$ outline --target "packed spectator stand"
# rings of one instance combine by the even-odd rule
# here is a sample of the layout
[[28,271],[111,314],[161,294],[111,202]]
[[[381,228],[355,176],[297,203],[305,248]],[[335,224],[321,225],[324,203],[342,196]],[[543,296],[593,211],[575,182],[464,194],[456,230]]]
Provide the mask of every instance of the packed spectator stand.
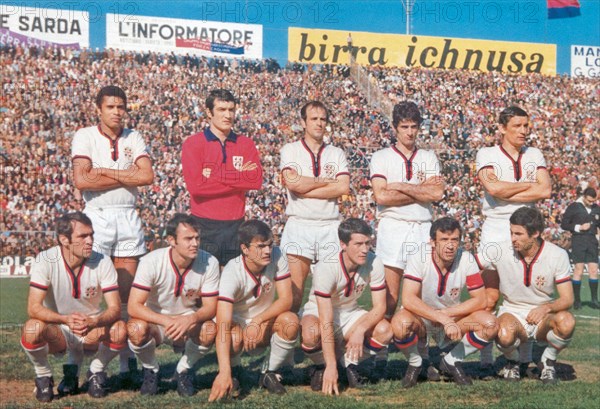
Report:
[[[54,244],[53,221],[58,214],[83,208],[81,194],[73,188],[70,147],[75,130],[97,123],[94,97],[101,85],[116,84],[128,92],[130,114],[127,125],[142,132],[149,147],[156,175],[154,185],[140,189],[139,206],[149,249],[160,245],[164,238],[164,225],[172,213],[188,211],[188,198],[181,173],[180,146],[184,139],[207,125],[204,107],[205,94],[213,88],[229,88],[240,101],[235,129],[253,138],[260,152],[265,173],[262,191],[251,192],[246,215],[269,222],[278,236],[284,226],[285,197],[278,172],[279,147],[302,136],[298,108],[309,99],[321,99],[333,112],[327,141],[345,149],[352,166],[352,193],[341,201],[345,215],[362,217],[375,225],[376,211],[368,181],[368,163],[372,152],[391,143],[393,134],[386,118],[367,104],[345,66],[310,66],[293,63],[282,69],[275,60],[232,60],[107,50],[103,51],[6,47],[0,49],[1,94],[0,99],[0,258],[9,255],[30,256]],[[420,144],[437,150],[448,185],[445,198],[435,206],[436,216],[449,215],[460,219],[468,234],[463,238],[468,249],[478,244],[482,190],[475,176],[475,153],[480,147],[497,143],[497,112],[514,103],[528,111],[533,125],[529,143],[543,150],[553,181],[552,197],[539,205],[547,220],[546,238],[565,247],[568,238],[559,227],[561,214],[586,186],[599,188],[600,166],[600,93],[599,80],[561,76],[513,75],[457,70],[435,70],[370,67],[369,79],[392,103],[405,99],[414,100],[425,111]]]

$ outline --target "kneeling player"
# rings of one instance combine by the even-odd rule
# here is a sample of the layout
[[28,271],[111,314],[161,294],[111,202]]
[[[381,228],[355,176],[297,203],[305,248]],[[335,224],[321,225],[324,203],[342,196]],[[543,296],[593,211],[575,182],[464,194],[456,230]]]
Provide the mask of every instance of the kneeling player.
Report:
[[[540,379],[545,383],[553,383],[557,382],[555,365],[558,353],[570,343],[575,326],[574,316],[567,310],[572,306],[574,298],[570,275],[571,271],[568,255],[565,250],[540,238],[544,228],[543,216],[538,210],[522,206],[511,215],[510,220],[511,242],[499,243],[497,255],[479,255],[478,260],[487,268],[493,268],[498,271],[503,302],[498,312],[499,333],[496,341],[499,348],[509,361],[501,374],[508,380],[520,380],[518,345],[531,339],[548,344],[544,351],[539,364],[541,372]],[[552,299],[555,286],[558,292],[558,299]]]
[[[349,387],[361,387],[363,382],[357,371],[357,364],[369,354],[374,355],[388,345],[392,337],[390,323],[383,318],[386,310],[385,276],[383,263],[370,251],[372,230],[363,220],[352,218],[341,223],[338,229],[341,250],[336,261],[322,260],[315,266],[309,300],[302,310],[302,347],[307,356],[312,359],[316,366],[311,381],[311,389],[328,394],[339,394],[338,385],[337,357],[345,368]],[[370,286],[373,306],[370,312],[360,308],[357,302],[367,286]]]
[[299,327],[298,317],[290,311],[292,304],[292,286],[287,262],[279,248],[273,246],[273,237],[271,229],[264,222],[257,220],[250,220],[243,223],[238,230],[238,234],[242,255],[228,262],[222,273],[217,311],[217,337],[216,346],[219,368],[219,372],[213,384],[209,402],[237,393],[240,359],[243,350],[255,354],[263,347],[270,346],[270,352],[263,366],[259,384],[271,393],[282,394],[286,392],[281,382],[281,376],[275,372],[283,365],[291,361]]
[[[401,385],[407,389],[415,385],[421,370],[422,360],[417,348],[418,338],[424,339],[428,336],[432,337],[442,349],[453,343],[458,343],[441,361],[440,367],[441,372],[453,378],[455,382],[461,385],[469,385],[473,383],[465,374],[461,365],[464,357],[487,346],[496,336],[498,328],[495,317],[490,313],[485,311],[486,303],[485,290],[475,258],[469,253],[459,249],[462,231],[458,221],[448,217],[435,220],[430,229],[431,247],[427,246],[425,251],[410,258],[404,276],[402,296],[402,309],[393,317],[392,324],[396,345],[405,355],[410,363]],[[465,287],[469,290],[470,299],[460,303],[460,294]]]
[[[194,394],[192,367],[207,352],[214,342],[216,330],[213,320],[216,310],[219,281],[219,264],[217,259],[206,252],[199,250],[200,240],[199,229],[193,217],[177,213],[168,223],[166,229],[169,247],[156,250],[148,254],[141,259],[132,287],[128,304],[130,319],[127,326],[130,347],[143,365],[144,380],[140,391],[142,395],[153,395],[157,393],[159,365],[155,355],[155,347],[167,339],[176,347],[183,347],[184,352],[176,367],[177,379],[177,390],[180,396],[190,396]],[[201,308],[197,307],[197,302],[201,302]]]
[[[40,253],[32,266],[28,305],[29,320],[23,326],[21,344],[35,368],[36,398],[43,403],[53,400],[53,384],[52,370],[48,360],[48,354],[69,352],[69,363],[63,366],[65,377],[58,387],[59,394],[75,394],[79,391],[78,376],[85,351],[99,351],[90,365],[88,395],[98,398],[107,395],[107,376],[104,370],[108,364],[126,345],[126,324],[120,320],[120,301],[117,282],[117,274],[110,258],[93,251],[93,230],[91,221],[84,213],[77,212],[64,215],[57,220],[56,227],[59,245]],[[100,305],[103,297],[107,307],[103,312]]]

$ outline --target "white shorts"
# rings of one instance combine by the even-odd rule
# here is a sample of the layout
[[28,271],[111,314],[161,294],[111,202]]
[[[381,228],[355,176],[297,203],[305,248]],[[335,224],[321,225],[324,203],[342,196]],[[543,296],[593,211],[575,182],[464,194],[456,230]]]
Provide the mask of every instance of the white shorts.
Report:
[[531,310],[512,308],[507,306],[501,305],[497,313],[497,317],[499,317],[505,313],[509,313],[515,317],[520,323],[523,327],[529,339],[535,339],[538,329],[539,324],[529,324],[526,319],[528,314]]
[[377,239],[376,254],[382,261],[385,266],[405,269],[407,264],[407,259],[409,255],[417,254],[423,244],[429,242],[429,234],[431,226],[431,222],[412,222],[402,221],[388,217],[383,217],[379,222],[377,230]]
[[[157,346],[161,344],[165,343],[168,345],[172,345],[172,340],[165,335],[165,327],[161,325],[155,324],[159,332],[159,336],[160,338],[157,343]],[[189,315],[195,313],[195,311],[188,311],[186,312],[179,315]],[[216,317],[213,318],[216,324]]]
[[420,317],[423,322],[424,322],[427,333],[427,336],[435,341],[437,346],[441,349],[443,349],[450,345],[455,343],[447,337],[444,329],[441,325],[437,323],[433,323],[433,322],[427,319]]
[[498,243],[512,240],[511,239],[510,230],[510,223],[509,219],[488,218],[484,222],[481,229],[481,232],[479,248],[479,252],[485,254],[486,251],[491,251],[498,247]]
[[73,333],[71,329],[65,324],[60,324],[60,328],[62,332],[66,342],[67,350],[72,351],[70,350],[77,351],[77,350],[82,351],[83,349],[84,339],[81,337]]
[[[334,335],[337,341],[344,338],[355,323],[368,312],[363,309],[357,308],[353,310],[334,311]],[[312,315],[318,318],[318,308],[316,303],[307,302],[303,308],[299,313],[300,318],[307,315]]]
[[316,262],[318,260],[330,260],[335,261],[340,251],[340,247],[338,233],[338,227],[341,221],[335,220],[322,222],[306,221],[295,218],[290,218],[286,223],[282,235],[280,247],[285,254],[289,254],[301,256]]
[[108,256],[123,257],[131,257],[143,255],[147,252],[144,239],[144,234],[140,217],[134,208],[124,207],[98,208],[86,206],[84,213],[89,216],[92,221],[94,230],[94,248],[99,252]]

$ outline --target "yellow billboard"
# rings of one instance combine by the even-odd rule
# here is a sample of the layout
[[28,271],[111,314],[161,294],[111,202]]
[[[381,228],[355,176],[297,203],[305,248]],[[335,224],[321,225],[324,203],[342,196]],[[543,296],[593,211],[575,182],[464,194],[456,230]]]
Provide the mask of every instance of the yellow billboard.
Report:
[[485,72],[495,71],[507,73],[538,73],[549,75],[556,75],[556,45],[550,44],[511,42],[440,37],[340,31],[290,27],[288,31],[288,60],[294,62],[321,64],[348,64],[352,55],[357,63],[363,65],[375,65],[397,67],[412,67],[477,70]]

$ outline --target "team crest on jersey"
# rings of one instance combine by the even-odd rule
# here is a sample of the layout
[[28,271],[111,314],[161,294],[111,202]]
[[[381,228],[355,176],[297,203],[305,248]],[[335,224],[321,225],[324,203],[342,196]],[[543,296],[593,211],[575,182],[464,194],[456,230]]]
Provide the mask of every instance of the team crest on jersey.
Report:
[[185,298],[190,299],[196,298],[197,292],[195,289],[188,289],[185,293]]
[[236,170],[241,171],[243,166],[244,157],[242,156],[232,156],[233,166]]
[[125,147],[124,150],[124,154],[127,160],[131,162],[133,161],[133,151],[131,147]]
[[426,179],[426,177],[425,172],[421,171],[417,171],[415,175],[417,180],[421,183],[425,181]]
[[271,282],[267,282],[262,285],[262,291],[265,293],[269,293],[271,291],[272,287],[272,283]]
[[360,294],[364,291],[365,287],[365,284],[360,284],[355,287],[355,292],[356,294]]
[[546,278],[542,276],[538,276],[535,281],[536,287],[541,288],[542,288],[545,286],[546,282]]
[[92,298],[96,296],[97,292],[97,287],[87,287],[84,293],[85,293],[85,298]]
[[450,297],[454,300],[458,299],[458,298],[460,294],[460,289],[458,288],[452,288],[450,291]]
[[335,178],[337,171],[337,166],[333,163],[326,163],[323,168],[325,176],[324,174],[324,176],[328,178]]

